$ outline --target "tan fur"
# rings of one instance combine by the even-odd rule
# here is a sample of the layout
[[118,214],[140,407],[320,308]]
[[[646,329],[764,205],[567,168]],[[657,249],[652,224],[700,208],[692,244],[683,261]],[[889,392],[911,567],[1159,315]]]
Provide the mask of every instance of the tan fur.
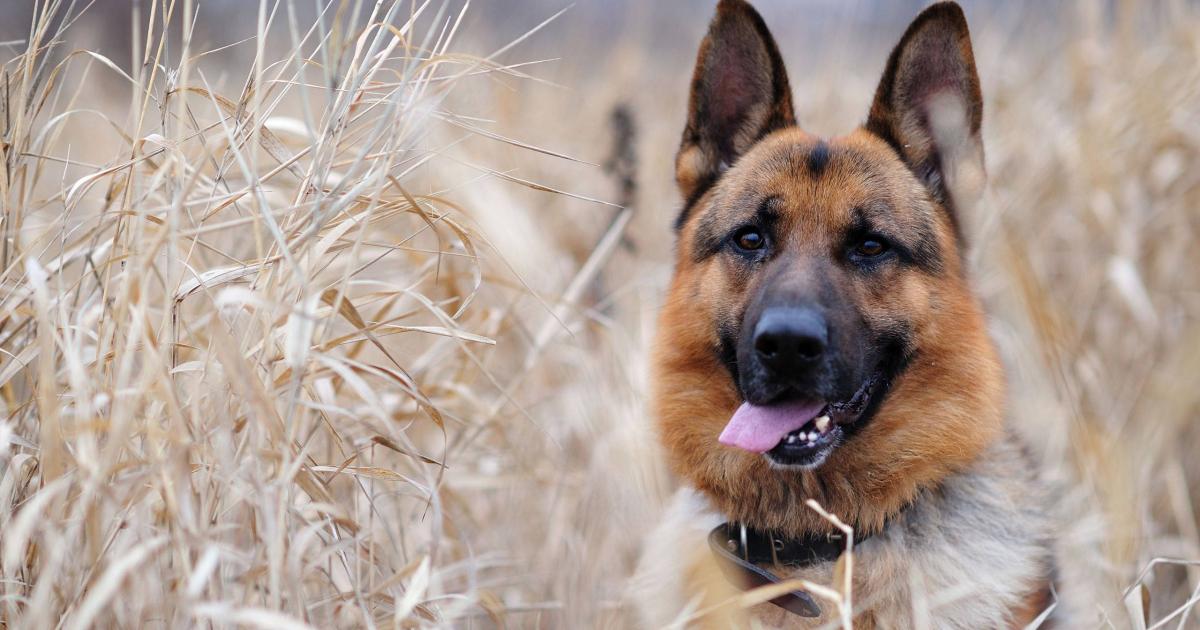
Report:
[[[791,125],[791,98],[762,88],[772,81],[787,86],[782,64],[758,15],[741,0],[723,0],[698,57],[689,118],[676,163],[681,192],[692,201],[680,225],[675,272],[661,315],[654,355],[653,412],[673,468],[690,489],[684,490],[642,562],[639,585],[652,591],[659,562],[693,576],[708,556],[668,553],[669,558],[692,557],[688,569],[662,557],[658,547],[702,548],[709,524],[729,519],[792,536],[831,531],[831,525],[803,503],[811,497],[860,532],[874,534],[856,553],[857,627],[901,628],[920,623],[939,628],[1016,627],[1034,618],[1051,577],[1048,525],[1040,518],[1041,492],[1014,438],[1004,427],[1004,376],[964,268],[955,212],[970,206],[982,180],[981,99],[964,18],[955,4],[936,5],[917,18],[890,59],[866,125],[843,137],[821,139]],[[733,231],[768,197],[780,212],[782,241],[773,245],[787,255],[786,283],[828,283],[852,302],[869,329],[901,323],[911,330],[916,356],[898,377],[873,420],[815,469],[779,469],[759,455],[719,445],[716,438],[742,400],[717,351],[720,325],[737,319],[765,277],[723,255],[705,255],[697,249],[709,234]],[[856,212],[871,214],[906,239],[926,238],[938,261],[926,268],[892,264],[873,274],[853,273],[831,263]],[[726,63],[759,63],[759,70],[748,70],[750,87],[734,93],[747,112],[729,145],[712,137],[730,131],[728,120],[713,122],[710,113],[731,106],[703,89],[710,74],[731,72],[713,65],[713,49],[753,50]],[[765,622],[795,625],[803,621],[766,604],[753,612]],[[832,563],[806,570],[804,577],[828,585]],[[964,586],[974,586],[953,602],[923,601]],[[680,598],[649,596],[657,608],[673,608]],[[650,611],[646,621],[658,624],[675,617]],[[815,150],[829,155],[816,167],[806,166]],[[950,117],[932,120],[928,107],[938,107]]]

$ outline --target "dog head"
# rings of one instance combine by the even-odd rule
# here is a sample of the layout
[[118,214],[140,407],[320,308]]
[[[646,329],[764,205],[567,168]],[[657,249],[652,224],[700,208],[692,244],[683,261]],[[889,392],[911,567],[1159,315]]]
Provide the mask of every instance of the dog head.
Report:
[[981,137],[982,99],[965,17],[956,3],[934,4],[915,19],[889,58],[865,124],[847,135],[823,139],[797,127],[789,85],[778,48],[760,16],[743,0],[722,0],[698,55],[685,131],[676,160],[677,181],[686,203],[677,223],[676,266],[655,349],[655,404],[662,437],[677,472],[710,495],[729,516],[760,528],[806,531],[828,527],[803,505],[811,497],[860,528],[873,531],[919,491],[975,458],[1001,431],[1003,378],[977,302],[966,283],[959,214],[969,210],[984,184]]

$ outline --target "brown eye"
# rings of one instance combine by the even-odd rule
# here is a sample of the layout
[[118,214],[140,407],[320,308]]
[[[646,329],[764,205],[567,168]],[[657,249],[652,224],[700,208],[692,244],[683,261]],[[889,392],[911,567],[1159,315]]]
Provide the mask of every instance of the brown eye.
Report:
[[748,227],[742,229],[735,234],[734,240],[738,248],[748,251],[752,251],[757,250],[763,247],[765,243],[765,239],[760,231],[755,228]]
[[875,257],[880,255],[887,251],[887,247],[883,241],[876,239],[865,239],[855,248],[855,253],[860,256],[867,257]]

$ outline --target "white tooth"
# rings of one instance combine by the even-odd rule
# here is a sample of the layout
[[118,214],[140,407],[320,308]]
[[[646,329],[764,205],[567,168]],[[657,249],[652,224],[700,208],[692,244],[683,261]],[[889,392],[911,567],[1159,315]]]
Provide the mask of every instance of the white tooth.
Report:
[[807,435],[807,441],[812,442],[816,441],[818,434],[815,432],[809,432]]
[[816,428],[822,433],[824,433],[828,431],[831,419],[828,415],[824,415],[816,419],[815,424]]
[[788,435],[786,439],[786,442],[790,444],[794,444],[797,440],[798,439],[796,435]]

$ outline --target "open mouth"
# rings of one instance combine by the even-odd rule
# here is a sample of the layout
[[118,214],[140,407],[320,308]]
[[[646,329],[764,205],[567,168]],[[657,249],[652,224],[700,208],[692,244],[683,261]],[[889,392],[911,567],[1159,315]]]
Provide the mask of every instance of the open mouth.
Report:
[[794,400],[755,406],[747,401],[736,411],[719,438],[722,444],[765,455],[774,465],[813,468],[821,465],[872,407],[871,402],[882,378],[877,374],[866,380],[855,394],[845,401],[833,402]]

